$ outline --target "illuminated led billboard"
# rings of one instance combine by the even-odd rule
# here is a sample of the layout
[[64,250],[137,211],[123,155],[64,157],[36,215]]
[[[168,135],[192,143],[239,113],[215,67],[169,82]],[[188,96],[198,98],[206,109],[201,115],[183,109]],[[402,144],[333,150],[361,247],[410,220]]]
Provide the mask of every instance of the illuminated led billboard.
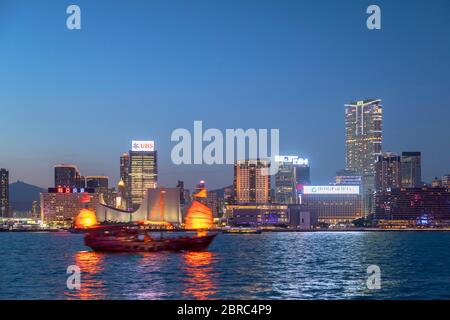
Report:
[[324,194],[322,195],[331,194],[360,194],[360,187],[358,186],[304,186],[303,190],[303,194]]

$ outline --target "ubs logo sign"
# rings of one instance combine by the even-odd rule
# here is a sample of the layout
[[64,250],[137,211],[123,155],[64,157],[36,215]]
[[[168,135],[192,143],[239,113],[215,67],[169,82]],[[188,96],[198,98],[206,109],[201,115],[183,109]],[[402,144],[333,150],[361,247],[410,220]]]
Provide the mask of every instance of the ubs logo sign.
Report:
[[132,143],[132,151],[154,151],[154,141],[141,141],[133,140]]

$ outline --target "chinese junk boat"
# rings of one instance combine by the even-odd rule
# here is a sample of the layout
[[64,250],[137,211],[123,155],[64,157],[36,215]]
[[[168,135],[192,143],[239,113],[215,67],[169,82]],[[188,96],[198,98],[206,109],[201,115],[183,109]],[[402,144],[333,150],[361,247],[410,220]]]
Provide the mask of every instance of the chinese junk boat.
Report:
[[[201,251],[206,250],[217,235],[217,232],[213,232],[209,231],[213,226],[212,210],[201,202],[201,198],[206,197],[206,190],[202,190],[193,202],[186,215],[185,226],[184,230],[174,230],[172,223],[166,220],[167,206],[165,199],[168,195],[166,190],[162,189],[155,195],[155,206],[143,206],[152,208],[150,213],[147,217],[148,220],[116,224],[90,226],[85,234],[85,244],[90,247],[95,251],[104,252],[144,252],[167,251]],[[174,195],[179,197],[179,190]]]
[[142,229],[140,225],[117,225],[115,226],[100,226],[91,228],[85,235],[84,243],[95,251],[102,252],[144,252],[167,251],[201,251],[206,250],[218,233],[207,233],[171,232],[159,232]]

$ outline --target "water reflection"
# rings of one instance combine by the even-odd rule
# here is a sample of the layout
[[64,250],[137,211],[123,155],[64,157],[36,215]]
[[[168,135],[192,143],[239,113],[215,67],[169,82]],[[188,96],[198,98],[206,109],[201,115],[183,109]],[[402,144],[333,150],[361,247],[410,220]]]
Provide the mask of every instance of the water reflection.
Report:
[[134,272],[139,276],[139,280],[127,283],[128,291],[127,298],[135,299],[152,300],[165,299],[170,289],[167,288],[167,281],[171,281],[165,276],[171,272],[168,270],[170,263],[170,253],[164,252],[156,252],[154,253],[143,253],[135,256],[138,258],[135,266],[128,266],[128,268],[133,268]]
[[104,291],[104,281],[98,278],[103,271],[104,261],[104,255],[99,253],[93,252],[81,251],[74,254],[75,264],[81,269],[81,288],[78,290],[69,290],[64,294],[70,299],[79,299],[83,300],[98,299],[102,299],[106,298]]
[[215,256],[215,254],[211,252],[206,251],[204,252],[187,252],[183,254],[183,270],[186,275],[184,283],[183,295],[189,299],[195,299],[200,300],[213,299],[213,295],[217,294],[217,288],[214,279],[214,272],[212,264]]

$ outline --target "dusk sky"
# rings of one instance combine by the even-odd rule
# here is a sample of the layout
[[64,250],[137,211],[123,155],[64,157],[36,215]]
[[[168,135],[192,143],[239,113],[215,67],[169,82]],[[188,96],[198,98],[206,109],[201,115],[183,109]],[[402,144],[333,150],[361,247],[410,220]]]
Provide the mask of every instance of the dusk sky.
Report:
[[[205,179],[210,189],[232,184],[232,166],[177,166],[172,164],[170,134],[177,128],[193,129],[193,120],[202,120],[204,128],[257,128],[280,128],[281,154],[309,157],[313,183],[328,184],[337,170],[345,167],[344,103],[365,98],[381,98],[384,109],[383,130],[383,150],[392,152],[421,151],[423,155],[422,166],[424,181],[450,173],[450,0],[418,1],[342,1],[188,0],[134,1],[62,0],[46,1],[0,0],[0,166],[9,169],[11,183],[17,179],[44,187],[53,185],[53,165],[59,163],[75,163],[84,175],[109,175],[113,185],[119,177],[119,156],[130,149],[132,140],[155,140],[159,156],[159,180],[161,185],[174,186],[179,178],[190,188],[200,179]],[[381,6],[382,29],[370,31],[366,26],[366,9],[371,3]],[[82,30],[66,29],[66,7],[74,3],[81,7]]]

